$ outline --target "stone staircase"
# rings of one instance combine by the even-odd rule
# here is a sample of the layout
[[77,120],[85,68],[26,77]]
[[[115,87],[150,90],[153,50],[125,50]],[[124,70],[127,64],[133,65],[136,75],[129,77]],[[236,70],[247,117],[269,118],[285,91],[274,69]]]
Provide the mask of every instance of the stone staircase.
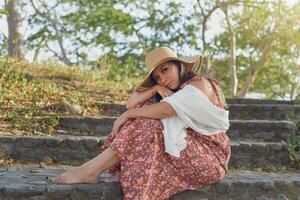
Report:
[[[300,106],[295,105],[294,102],[266,100],[244,99],[232,99],[228,101],[230,108],[230,121],[231,125],[228,134],[232,147],[232,154],[229,165],[230,169],[225,178],[215,184],[202,187],[194,191],[186,191],[173,196],[172,200],[215,199],[279,199],[295,199],[300,200],[300,170],[290,168],[290,164],[287,139],[296,133],[296,126],[294,122],[287,120],[290,113],[300,116]],[[110,175],[104,172],[99,179],[99,184],[58,185],[51,183],[50,179],[64,171],[67,167],[56,166],[41,168],[37,165],[47,157],[55,163],[71,165],[79,165],[97,155],[100,147],[113,126],[114,119],[126,110],[124,105],[108,104],[102,104],[103,108],[110,116],[94,117],[74,117],[67,116],[61,117],[57,133],[51,136],[21,136],[17,137],[5,136],[0,136],[0,150],[4,150],[9,157],[22,162],[29,163],[38,167],[26,166],[20,167],[0,168],[0,199],[101,199],[105,200],[116,199],[122,199],[122,190],[119,183],[103,183],[103,178]]]

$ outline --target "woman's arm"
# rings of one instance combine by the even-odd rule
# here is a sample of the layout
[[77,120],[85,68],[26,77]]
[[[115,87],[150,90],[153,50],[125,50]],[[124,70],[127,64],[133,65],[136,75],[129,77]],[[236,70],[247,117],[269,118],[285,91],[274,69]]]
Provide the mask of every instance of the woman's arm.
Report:
[[157,93],[156,86],[156,85],[150,88],[145,90],[146,91],[137,92],[133,93],[127,101],[126,104],[126,109],[129,110],[135,108],[135,106],[139,103],[143,102],[148,99],[152,97]]
[[[171,105],[165,102],[160,102],[153,104],[149,105],[139,108],[134,108],[127,111],[123,114],[128,118],[146,117],[149,118],[160,119],[172,117],[177,115],[175,111]],[[189,84],[193,85],[203,92],[209,99],[213,102],[211,99],[213,99],[212,95],[214,95],[214,92],[211,87],[209,83],[205,80],[194,80],[196,81],[191,81]]]
[[159,119],[171,117],[177,115],[175,111],[172,107],[172,106],[165,102],[160,102],[158,103],[144,106],[140,108],[135,108],[127,111],[122,114],[114,123],[113,129],[112,130],[112,134],[115,136],[118,132],[123,123],[124,123],[130,118],[144,117],[149,118]]
[[128,118],[146,117],[147,118],[160,119],[172,117],[177,115],[176,111],[175,111],[171,105],[165,102],[160,102],[155,104],[147,105],[146,106],[139,108],[135,108],[127,111],[123,114]]
[[[129,110],[125,112],[114,122],[114,126],[112,131],[113,135],[117,134],[118,131],[121,126],[127,119],[132,118],[143,117],[156,119],[160,119],[172,117],[177,115],[176,111],[175,111],[171,105],[165,102],[161,102],[153,104],[144,106],[140,108],[136,108]],[[210,96],[213,92],[209,84],[208,84],[203,80],[198,80],[196,81],[192,81],[188,84],[190,84],[196,87],[200,90],[209,98],[210,98]]]
[[161,85],[157,84],[150,88],[140,92],[136,92],[130,97],[126,103],[126,107],[128,111],[129,110],[135,108],[137,104],[143,102],[148,99],[152,97],[157,93],[163,98],[171,95],[174,93],[173,91]]
[[[177,115],[176,111],[175,111],[171,105],[166,102],[159,102],[159,103],[148,105],[140,108],[136,108],[129,110],[124,113],[128,118],[145,117],[149,118],[160,119],[172,117]],[[188,83],[196,87],[204,93],[209,99],[213,104],[214,102],[214,97],[215,95],[213,89],[212,89],[210,84],[207,80],[203,79],[199,80],[194,80]]]

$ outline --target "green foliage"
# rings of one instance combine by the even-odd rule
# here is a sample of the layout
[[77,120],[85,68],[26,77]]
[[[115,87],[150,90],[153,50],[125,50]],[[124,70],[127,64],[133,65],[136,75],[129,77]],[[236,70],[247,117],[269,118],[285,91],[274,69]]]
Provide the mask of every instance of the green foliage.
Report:
[[8,54],[8,50],[7,39],[4,34],[0,34],[0,57],[5,56],[9,55]]
[[[46,3],[43,5],[46,17],[35,13],[29,16],[29,23],[31,27],[35,27],[36,32],[31,35],[28,39],[29,47],[36,50],[40,48],[53,52],[54,51],[47,46],[50,44],[56,43],[59,37],[63,37],[64,41],[68,41],[74,50],[66,50],[66,56],[72,63],[81,64],[86,64],[88,55],[87,48],[97,47],[100,52],[109,49],[110,52],[114,52],[115,47],[118,43],[115,36],[112,34],[118,34],[122,37],[133,34],[133,20],[131,16],[119,9],[115,9],[114,6],[117,3],[113,1],[98,1],[64,0],[57,0],[55,5],[51,7],[52,3]],[[55,52],[55,56],[65,62],[62,58],[59,52]],[[62,8],[66,12],[59,12]]]
[[139,79],[144,76],[146,75],[146,69],[142,62],[141,64],[136,56],[127,56],[122,59],[123,58],[112,57],[108,55],[104,55],[98,62],[98,65],[101,72],[103,76],[107,77],[110,81],[124,82],[129,81],[133,79]]
[[2,18],[2,15],[8,15],[8,13],[7,9],[3,8],[0,8],[0,18]]
[[258,75],[259,78],[255,80],[254,86],[255,90],[261,93],[265,94],[266,98],[271,99],[285,99],[294,100],[299,96],[300,88],[300,67],[291,57],[287,58],[282,57],[280,58],[275,58],[269,61],[266,67],[262,68]]
[[[123,0],[119,1],[97,0],[90,1],[76,0],[55,0],[53,1],[39,1],[37,6],[42,15],[37,12],[30,13],[27,19],[32,31],[26,39],[27,49],[34,51],[38,58],[40,52],[48,52],[55,58],[69,65],[74,64],[78,66],[87,66],[101,71],[102,75],[110,81],[132,82],[130,78],[139,79],[146,73],[144,66],[144,58],[147,52],[159,46],[168,46],[175,50],[179,56],[189,56],[201,52],[212,57],[212,68],[211,75],[219,80],[226,96],[230,97],[230,84],[231,78],[229,62],[230,36],[224,17],[221,25],[225,31],[213,36],[206,33],[206,44],[205,51],[201,41],[202,29],[201,23],[205,20],[196,1],[183,2],[179,1],[138,0]],[[219,12],[227,6],[233,28],[236,33],[238,90],[240,90],[248,77],[251,76],[262,55],[262,49],[270,42],[267,58],[260,69],[249,91],[261,94],[266,98],[283,99],[299,99],[300,81],[299,63],[300,51],[300,28],[299,24],[300,2],[289,8],[285,1],[276,2],[272,1],[247,1],[229,1],[221,3],[217,1],[202,2],[204,11],[208,13],[215,5],[220,7],[213,12]],[[7,52],[7,39],[0,35],[0,56],[5,56]],[[213,28],[212,17],[208,18],[207,31]],[[29,2],[26,9],[34,9]],[[127,84],[129,88],[135,84]],[[185,4],[191,4],[190,8]]]
[[288,145],[289,157],[292,162],[292,164],[295,167],[299,168],[300,166],[300,116],[295,114],[296,113],[289,113],[288,115],[288,119],[292,121],[296,124],[296,127],[295,134],[291,136],[293,137],[288,138]]
[[[245,2],[235,6],[236,10],[232,10],[230,18],[232,19],[234,28],[236,32],[237,55],[236,60],[238,83],[238,90],[241,89],[246,79],[253,74],[253,71],[262,55],[262,49],[271,39],[271,46],[268,52],[267,61],[263,64],[255,78],[254,84],[250,86],[250,92],[263,94],[265,98],[276,99],[287,99],[291,100],[296,99],[300,91],[300,81],[299,50],[300,44],[297,36],[299,33],[299,16],[300,10],[299,3],[289,9],[285,3],[279,4],[275,4],[272,2],[256,2],[256,3],[245,1]],[[217,36],[211,45],[215,50],[215,55],[227,55],[224,57],[215,59],[213,66],[215,70],[220,72],[212,72],[217,78],[221,79],[226,87],[224,87],[226,95],[230,95],[228,86],[230,82],[229,53],[229,34],[227,30]]]
[[[88,64],[89,49],[96,48],[100,57],[104,55],[109,55],[121,59],[129,65],[131,64],[130,58],[123,59],[124,56],[133,57],[139,62],[144,61],[144,53],[149,51],[156,47],[164,45],[172,47],[175,49],[182,49],[177,45],[188,45],[199,49],[197,42],[197,34],[198,26],[196,21],[192,19],[189,13],[182,12],[182,4],[173,2],[167,3],[165,11],[159,4],[162,3],[156,0],[140,2],[142,1],[106,1],[56,0],[58,2],[51,7],[49,3],[41,6],[46,12],[47,18],[43,17],[36,13],[29,16],[29,24],[37,31],[28,38],[28,44],[30,48],[36,50],[40,48],[53,52],[48,48],[50,44],[55,43],[59,36],[55,30],[53,23],[54,21],[65,41],[71,44],[73,51],[67,51],[67,57],[71,59],[73,63],[80,64]],[[141,16],[134,14],[128,11],[133,9],[138,10]],[[57,51],[54,56],[62,60],[61,52]],[[66,12],[59,12],[62,8]],[[71,8],[67,10],[64,8]]]

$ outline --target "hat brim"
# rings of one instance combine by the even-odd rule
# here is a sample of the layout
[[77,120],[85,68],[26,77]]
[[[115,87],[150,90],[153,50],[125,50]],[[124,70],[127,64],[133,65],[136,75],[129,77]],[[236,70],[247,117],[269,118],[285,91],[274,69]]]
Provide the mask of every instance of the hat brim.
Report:
[[149,71],[146,77],[142,83],[137,87],[136,91],[141,91],[149,88],[155,84],[156,83],[152,81],[150,75],[151,77],[152,72],[158,67],[162,64],[168,61],[175,60],[179,61],[183,64],[184,64],[187,70],[189,70],[193,68],[195,63],[200,59],[200,63],[201,63],[202,57],[200,56],[192,56],[194,57],[182,58],[172,57],[168,57],[162,60],[158,63],[156,65],[151,71]]

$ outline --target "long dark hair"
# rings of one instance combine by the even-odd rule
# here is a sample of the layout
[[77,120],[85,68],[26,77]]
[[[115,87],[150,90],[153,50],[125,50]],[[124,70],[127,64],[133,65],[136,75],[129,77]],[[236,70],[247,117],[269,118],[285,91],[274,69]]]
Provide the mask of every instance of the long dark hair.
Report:
[[[187,70],[187,69],[184,64],[179,61],[175,60],[171,60],[166,62],[167,63],[171,63],[175,64],[178,68],[179,70],[179,74],[180,84],[177,88],[173,90],[174,92],[178,91],[180,85],[191,79],[197,75],[192,69]],[[162,100],[162,95],[161,97],[158,93],[156,94],[155,94],[153,98],[154,102],[160,102],[161,98]],[[154,78],[152,77],[152,73],[150,77],[150,78],[156,85],[156,82]]]

